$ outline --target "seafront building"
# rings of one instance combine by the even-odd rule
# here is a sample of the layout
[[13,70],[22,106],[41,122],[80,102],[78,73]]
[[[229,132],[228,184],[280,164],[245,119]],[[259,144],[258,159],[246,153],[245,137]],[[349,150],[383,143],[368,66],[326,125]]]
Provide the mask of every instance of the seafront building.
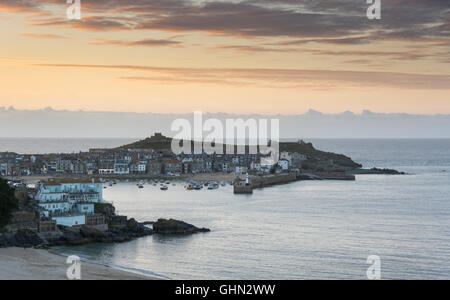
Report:
[[[280,163],[268,165],[264,163],[263,155],[246,153],[242,154],[183,154],[176,155],[168,149],[153,149],[149,148],[139,149],[133,148],[129,149],[118,148],[114,149],[91,149],[87,152],[67,154],[22,155],[9,152],[0,153],[0,176],[16,176],[42,174],[54,176],[65,175],[83,175],[116,176],[142,175],[157,176],[163,175],[178,176],[185,174],[212,173],[217,172],[243,174],[247,172],[254,174],[264,174],[289,172],[293,170],[300,170],[310,162],[318,164],[306,155],[290,151],[281,151],[280,156]],[[326,169],[334,169],[333,162],[321,161]],[[160,134],[156,134],[148,140],[158,141],[166,138]]]
[[103,189],[101,181],[98,179],[85,180],[75,179],[51,179],[44,182],[40,182],[37,188],[37,192],[35,198],[40,211],[41,217],[50,219],[56,221],[57,225],[69,226],[84,225],[89,223],[89,219],[95,218],[94,209],[95,203],[104,203],[103,196]]

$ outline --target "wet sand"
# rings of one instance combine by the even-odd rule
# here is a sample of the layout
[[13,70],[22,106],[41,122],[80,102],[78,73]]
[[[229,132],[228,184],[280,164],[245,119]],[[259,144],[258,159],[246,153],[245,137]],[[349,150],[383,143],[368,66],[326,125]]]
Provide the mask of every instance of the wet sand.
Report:
[[[67,258],[59,255],[53,254],[46,250],[41,249],[3,248],[0,251],[0,280],[67,280],[66,272],[70,264],[66,263]],[[81,280],[141,280],[156,279],[151,277],[124,271],[99,264],[95,264],[81,261]]]

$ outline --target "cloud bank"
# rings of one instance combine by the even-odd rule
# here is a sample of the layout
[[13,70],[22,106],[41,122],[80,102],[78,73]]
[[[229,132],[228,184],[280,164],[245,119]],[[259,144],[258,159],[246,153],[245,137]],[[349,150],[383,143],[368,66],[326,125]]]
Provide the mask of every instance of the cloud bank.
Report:
[[[131,138],[144,138],[157,131],[173,137],[175,133],[170,131],[172,121],[178,118],[185,118],[192,121],[193,114],[162,114],[113,112],[59,111],[48,108],[41,110],[17,110],[13,108],[8,109],[0,107],[0,137],[61,137],[65,138],[78,137]],[[256,118],[276,118],[280,120],[280,132],[281,138],[450,138],[450,115],[381,114],[368,111],[358,114],[347,111],[339,114],[323,114],[317,111],[311,110],[304,114],[294,115],[234,115],[222,113],[205,114],[204,118],[216,118],[223,121],[229,118]]]

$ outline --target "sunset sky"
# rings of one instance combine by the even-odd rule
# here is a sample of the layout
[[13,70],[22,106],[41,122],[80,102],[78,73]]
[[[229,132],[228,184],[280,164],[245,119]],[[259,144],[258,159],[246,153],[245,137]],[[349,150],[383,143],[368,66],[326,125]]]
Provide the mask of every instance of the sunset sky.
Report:
[[367,0],[222,0],[134,0],[81,0],[82,20],[69,20],[66,15],[66,0],[0,0],[0,32],[2,39],[0,50],[0,106],[28,109],[38,109],[50,106],[55,109],[150,112],[188,112],[199,110],[211,112],[297,114],[313,109],[328,113],[369,109],[377,112],[440,113],[450,114],[450,0],[382,0],[382,20],[367,20]]

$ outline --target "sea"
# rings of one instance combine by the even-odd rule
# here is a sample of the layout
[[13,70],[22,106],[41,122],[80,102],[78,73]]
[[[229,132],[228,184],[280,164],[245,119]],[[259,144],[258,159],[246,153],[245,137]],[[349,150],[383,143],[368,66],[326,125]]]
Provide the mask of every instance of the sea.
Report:
[[[184,236],[165,236],[155,235],[120,244],[95,244],[73,247],[60,247],[53,250],[65,255],[77,255],[87,260],[167,279],[364,279],[373,262],[368,259],[370,255],[379,257],[381,279],[450,279],[450,139],[307,139],[318,149],[344,154],[367,167],[394,168],[409,175],[356,175],[356,181],[305,181],[255,190],[253,195],[234,195],[230,185],[214,190],[186,191],[183,182],[171,184],[167,192],[148,184],[139,190],[134,182],[121,182],[104,190],[104,198],[114,203],[119,213],[143,221],[153,221],[159,218],[176,218],[201,227],[211,228],[211,232]],[[0,151],[12,151],[21,153],[76,152],[98,147],[114,147],[131,142],[135,139],[0,139]]]

